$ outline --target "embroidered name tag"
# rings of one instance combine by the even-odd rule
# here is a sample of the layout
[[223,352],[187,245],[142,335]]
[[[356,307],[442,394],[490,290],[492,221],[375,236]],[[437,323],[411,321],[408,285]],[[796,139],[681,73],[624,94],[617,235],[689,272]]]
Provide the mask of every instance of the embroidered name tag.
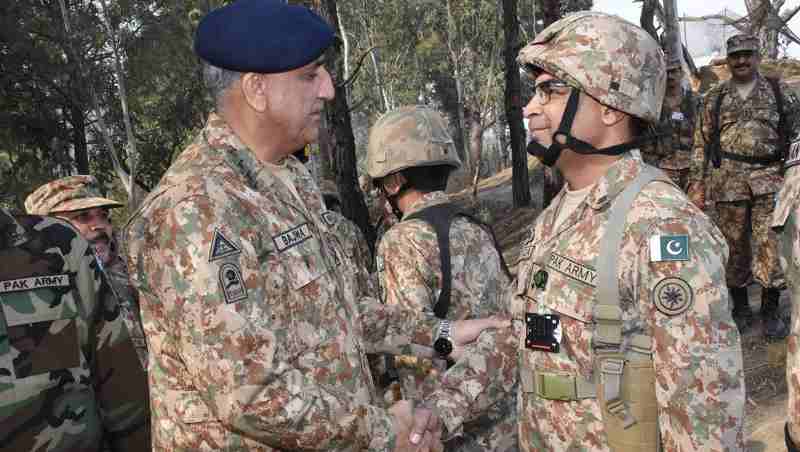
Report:
[[70,287],[69,274],[62,274],[60,275],[50,275],[16,279],[12,280],[0,281],[0,293],[6,293],[54,287]]
[[321,214],[323,220],[328,227],[332,227],[336,225],[336,220],[334,214],[330,211],[326,211]]
[[553,253],[550,257],[548,267],[573,279],[594,287],[597,274],[596,270],[592,268],[574,261],[566,257]]
[[683,113],[678,111],[674,112],[673,112],[671,116],[671,119],[677,121],[682,121],[685,119]]
[[278,235],[273,237],[273,241],[278,251],[282,252],[307,240],[313,236],[313,235],[307,222]]

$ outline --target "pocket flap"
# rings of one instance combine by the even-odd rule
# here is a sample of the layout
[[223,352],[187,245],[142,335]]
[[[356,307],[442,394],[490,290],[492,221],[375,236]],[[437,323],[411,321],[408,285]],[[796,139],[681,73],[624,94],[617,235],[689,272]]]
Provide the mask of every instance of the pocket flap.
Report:
[[174,399],[173,404],[175,411],[174,415],[184,423],[188,424],[215,421],[217,420],[208,407],[205,402],[196,391],[169,391],[168,397],[172,396]]

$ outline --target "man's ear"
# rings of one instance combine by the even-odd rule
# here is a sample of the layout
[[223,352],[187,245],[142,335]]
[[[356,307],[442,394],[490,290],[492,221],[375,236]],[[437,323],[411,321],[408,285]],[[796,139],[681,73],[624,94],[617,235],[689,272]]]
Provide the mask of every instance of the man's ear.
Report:
[[253,73],[245,73],[241,78],[239,87],[247,104],[255,111],[262,113],[267,109],[268,101],[267,95],[269,82],[267,77],[263,74]]
[[385,191],[390,195],[394,195],[398,193],[406,181],[405,177],[400,173],[398,172],[385,177],[384,177],[382,182],[384,186]]
[[604,125],[609,126],[613,126],[617,124],[623,120],[627,115],[624,113],[604,105],[601,105],[601,121]]

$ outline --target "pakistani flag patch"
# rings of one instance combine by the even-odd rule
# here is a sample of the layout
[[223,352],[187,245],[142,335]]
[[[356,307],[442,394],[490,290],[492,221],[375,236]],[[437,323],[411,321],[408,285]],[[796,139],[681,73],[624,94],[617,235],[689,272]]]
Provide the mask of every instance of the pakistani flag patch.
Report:
[[651,262],[670,261],[685,261],[689,260],[689,239],[688,235],[655,235],[650,238],[650,250]]

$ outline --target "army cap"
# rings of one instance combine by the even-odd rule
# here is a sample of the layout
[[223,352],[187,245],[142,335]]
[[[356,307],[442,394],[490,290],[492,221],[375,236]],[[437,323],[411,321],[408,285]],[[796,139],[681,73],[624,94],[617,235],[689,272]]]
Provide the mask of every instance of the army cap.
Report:
[[739,34],[730,37],[726,42],[727,55],[731,55],[733,53],[741,51],[749,51],[758,52],[759,47],[759,43],[757,38],[751,35],[745,34]]
[[520,50],[517,60],[523,69],[535,75],[544,71],[589,95],[603,104],[649,122],[658,122],[666,86],[666,68],[664,54],[659,44],[642,28],[616,16],[594,11],[574,13],[553,23],[535,37],[533,41]]
[[439,113],[427,106],[404,106],[386,113],[376,123],[370,131],[367,154],[367,168],[369,176],[374,180],[408,168],[444,165],[458,169],[461,163],[456,153],[454,141],[447,131],[447,125]]
[[272,73],[286,72],[306,65],[314,61],[328,49],[336,39],[333,29],[319,16],[306,7],[286,4],[284,0],[239,0],[210,12],[202,19],[195,34],[194,49],[199,57],[213,66],[237,72]]
[[124,204],[102,196],[96,178],[90,175],[76,175],[58,179],[41,186],[27,197],[25,201],[25,209],[29,214],[38,215],[49,215],[57,213],[74,211],[98,207],[114,208],[123,206]]

